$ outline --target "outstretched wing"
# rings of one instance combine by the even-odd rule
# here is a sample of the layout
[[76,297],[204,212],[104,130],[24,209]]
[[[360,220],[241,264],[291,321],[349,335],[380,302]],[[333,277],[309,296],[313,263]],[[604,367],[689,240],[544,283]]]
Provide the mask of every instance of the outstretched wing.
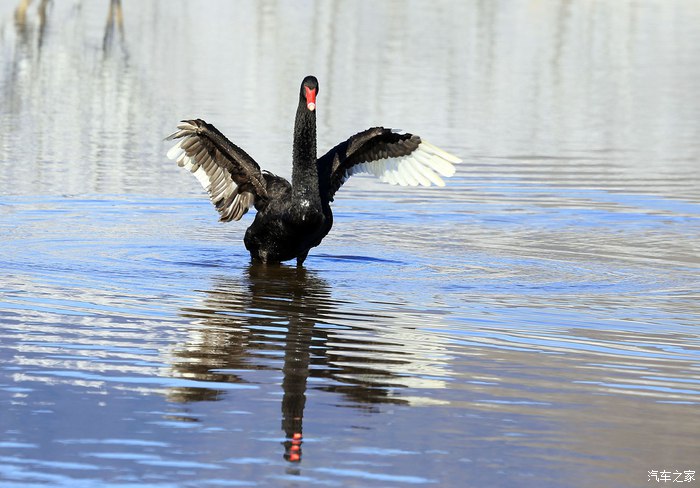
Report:
[[375,127],[356,134],[332,149],[318,160],[319,175],[327,175],[328,197],[331,202],[335,193],[351,175],[359,173],[373,174],[384,182],[406,186],[417,186],[446,185],[441,177],[449,177],[455,174],[454,164],[461,162],[459,158],[431,144],[414,134],[404,133],[381,127]]
[[177,126],[178,130],[166,138],[166,140],[180,139],[167,153],[168,158],[177,161],[178,165],[190,171],[207,191],[211,201],[219,212],[221,221],[239,220],[258,198],[267,198],[266,185],[259,166],[246,152],[232,143],[212,125],[200,119],[183,121]]

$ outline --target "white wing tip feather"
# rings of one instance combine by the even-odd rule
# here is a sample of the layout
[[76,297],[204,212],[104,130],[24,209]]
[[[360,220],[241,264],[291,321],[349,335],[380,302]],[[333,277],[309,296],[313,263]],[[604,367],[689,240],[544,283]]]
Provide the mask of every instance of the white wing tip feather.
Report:
[[192,173],[205,190],[210,191],[211,183],[206,172],[200,165],[196,164],[192,157],[188,156],[181,147],[184,142],[188,138],[182,138],[174,145],[169,149],[166,155],[168,159],[177,161],[178,166],[182,167]]
[[420,146],[425,146],[425,150],[430,153],[436,155],[449,162],[453,164],[458,164],[462,162],[462,159],[452,154],[447,152],[432,144],[427,141],[422,140]]
[[182,152],[181,146],[183,141],[179,140],[178,142],[169,149],[166,155],[168,159],[175,160],[179,158],[183,151]]
[[199,167],[194,171],[192,173],[202,186],[205,190],[209,191],[211,187],[211,183],[208,176],[203,168]]
[[443,177],[452,177],[456,172],[455,164],[462,163],[461,159],[423,140],[411,154],[401,157],[383,159],[369,163],[359,164],[352,169],[350,173],[370,173],[375,175],[383,182],[403,186],[434,186],[442,187],[446,186]]

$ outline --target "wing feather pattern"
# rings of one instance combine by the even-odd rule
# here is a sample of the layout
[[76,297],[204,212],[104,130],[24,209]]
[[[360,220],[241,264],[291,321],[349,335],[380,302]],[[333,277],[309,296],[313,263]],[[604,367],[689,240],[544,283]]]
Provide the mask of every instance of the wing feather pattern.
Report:
[[168,158],[176,161],[178,165],[190,171],[208,193],[211,201],[220,215],[220,221],[239,220],[249,209],[257,199],[267,198],[266,184],[258,164],[244,151],[232,143],[212,125],[200,119],[183,121],[177,126],[177,130],[165,140],[179,140],[167,153]]
[[336,192],[350,176],[360,173],[368,173],[377,176],[381,181],[402,186],[445,186],[444,177],[452,177],[455,173],[455,164],[461,163],[461,159],[423,140],[417,135],[395,131],[381,127],[375,127],[356,134],[332,149],[318,160],[319,174],[328,176],[327,188],[329,201],[332,201]]

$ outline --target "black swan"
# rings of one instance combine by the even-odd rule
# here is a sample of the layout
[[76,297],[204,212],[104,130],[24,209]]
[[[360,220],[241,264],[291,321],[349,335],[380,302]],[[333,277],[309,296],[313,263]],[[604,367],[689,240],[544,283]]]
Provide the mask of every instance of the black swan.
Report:
[[285,179],[263,170],[245,151],[232,143],[212,125],[200,119],[183,121],[166,140],[181,139],[168,151],[167,156],[192,173],[207,191],[220,216],[220,221],[239,220],[253,204],[258,212],[243,241],[252,258],[267,263],[277,263],[297,258],[297,265],[302,265],[311,248],[318,246],[331,229],[333,220],[330,205],[336,192],[351,175],[358,173],[372,173],[385,182],[402,185],[445,186],[441,176],[448,177],[455,173],[454,164],[462,161],[417,136],[377,126],[357,133],[318,158],[316,146],[316,99],[319,89],[317,78],[308,75],[301,84],[294,131],[291,184]]

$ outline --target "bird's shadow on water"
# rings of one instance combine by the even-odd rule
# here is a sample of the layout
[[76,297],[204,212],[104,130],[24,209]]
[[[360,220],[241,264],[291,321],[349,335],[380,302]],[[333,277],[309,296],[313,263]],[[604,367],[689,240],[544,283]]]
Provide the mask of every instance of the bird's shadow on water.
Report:
[[318,254],[314,257],[328,261],[334,262],[353,261],[365,263],[381,263],[390,264],[405,265],[406,263],[402,261],[380,258],[370,256],[350,255],[336,255],[322,254]]
[[[172,366],[173,375],[201,382],[232,383],[260,383],[261,371],[282,371],[281,425],[286,439],[284,443],[284,458],[290,461],[301,461],[301,440],[309,377],[317,378],[313,388],[345,398],[334,403],[378,413],[377,405],[382,403],[403,404],[408,403],[395,395],[396,388],[401,386],[395,367],[410,360],[402,345],[376,341],[370,332],[376,313],[364,317],[348,302],[334,298],[329,283],[310,270],[288,266],[267,266],[252,261],[239,276],[219,276],[214,278],[210,289],[202,292],[202,300],[198,305],[181,309],[181,315],[190,319],[196,327],[196,339],[181,345],[174,354]],[[221,400],[236,393],[203,385],[198,388],[172,388],[168,394],[169,400],[183,403]],[[387,345],[392,348],[392,354],[386,354]],[[256,371],[255,380],[247,373]]]

